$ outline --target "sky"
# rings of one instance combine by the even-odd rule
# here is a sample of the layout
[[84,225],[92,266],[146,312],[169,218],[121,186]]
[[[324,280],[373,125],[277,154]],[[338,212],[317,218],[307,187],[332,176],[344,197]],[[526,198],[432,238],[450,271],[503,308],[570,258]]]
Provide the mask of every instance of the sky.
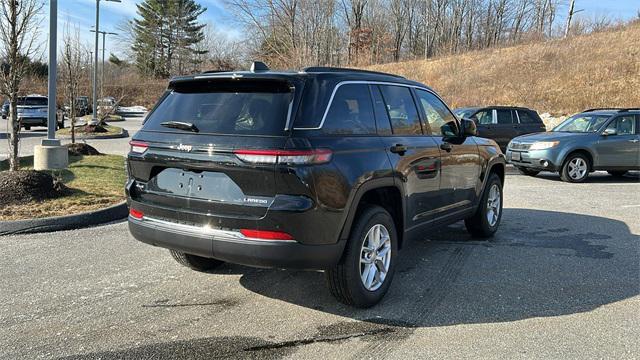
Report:
[[[96,0],[58,0],[58,29],[59,35],[69,25],[73,28],[79,28],[82,41],[94,48],[94,34],[89,31],[95,23],[95,16]],[[584,16],[589,17],[605,15],[614,19],[629,19],[635,17],[640,9],[640,0],[576,0],[576,10],[585,10],[576,16]],[[100,31],[118,32],[117,25],[136,16],[136,4],[143,0],[121,0],[121,4],[102,0],[100,4]],[[218,30],[228,34],[231,38],[241,38],[241,32],[234,23],[229,13],[225,8],[222,0],[196,0],[208,9],[200,19],[204,22],[213,24]],[[118,38],[107,36],[106,54],[113,53],[122,56],[122,46],[118,44]],[[48,33],[48,0],[44,9],[46,13],[42,26],[42,41],[46,41]],[[563,9],[559,9],[559,17],[563,18],[566,11],[566,4]],[[60,49],[61,39],[58,39],[58,48]],[[567,4],[569,0],[564,0]]]

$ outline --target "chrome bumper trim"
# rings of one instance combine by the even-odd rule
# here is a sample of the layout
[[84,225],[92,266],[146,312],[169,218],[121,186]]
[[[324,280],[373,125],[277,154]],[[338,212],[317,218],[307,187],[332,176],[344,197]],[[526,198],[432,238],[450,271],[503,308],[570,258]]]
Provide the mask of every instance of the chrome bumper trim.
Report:
[[293,243],[298,243],[294,240],[271,240],[259,239],[247,237],[238,231],[217,229],[205,226],[197,226],[177,223],[145,216],[141,219],[135,218],[129,215],[129,221],[136,224],[172,233],[203,238],[218,241],[224,241],[248,244],[261,244],[270,243],[274,244]]

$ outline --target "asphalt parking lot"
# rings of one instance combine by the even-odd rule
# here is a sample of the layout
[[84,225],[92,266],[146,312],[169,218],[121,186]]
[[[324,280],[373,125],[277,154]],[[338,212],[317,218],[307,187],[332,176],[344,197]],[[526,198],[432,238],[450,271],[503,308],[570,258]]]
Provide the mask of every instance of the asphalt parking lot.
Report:
[[394,281],[383,303],[369,310],[358,310],[336,303],[325,288],[323,274],[318,272],[253,269],[229,264],[212,273],[197,273],[175,264],[167,251],[136,242],[129,236],[125,222],[76,231],[0,238],[0,358],[176,359],[181,358],[524,358],[637,358],[640,354],[640,221],[640,184],[636,177],[618,181],[600,172],[583,184],[563,184],[556,175],[544,175],[534,178],[511,174],[506,177],[505,210],[501,228],[492,241],[473,241],[460,223],[430,234],[405,246]]
[[[123,128],[128,131],[130,137],[115,139],[83,139],[81,136],[76,139],[77,142],[85,142],[96,148],[100,152],[109,154],[126,155],[129,149],[128,143],[130,139],[141,127],[144,117],[128,117],[123,121],[109,122],[109,124]],[[46,128],[42,127],[34,127],[29,131],[22,129],[20,135],[20,156],[24,156],[33,155],[34,146],[40,145],[42,139],[46,139]],[[0,160],[8,159],[8,135],[7,120],[0,119]],[[65,144],[72,142],[68,139],[64,139],[60,141]],[[65,126],[70,126],[67,120]]]

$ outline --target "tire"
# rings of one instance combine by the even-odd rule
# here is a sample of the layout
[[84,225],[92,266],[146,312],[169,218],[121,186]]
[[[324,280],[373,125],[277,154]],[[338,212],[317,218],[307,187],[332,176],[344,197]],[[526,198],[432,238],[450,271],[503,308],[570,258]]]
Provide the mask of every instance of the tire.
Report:
[[484,190],[477,209],[475,213],[472,217],[465,219],[465,225],[468,231],[473,237],[486,238],[493,236],[499,227],[503,211],[503,186],[500,178],[496,173],[491,173]]
[[31,126],[27,125],[25,125],[24,128],[24,130],[28,130],[27,131],[31,130]]
[[527,169],[529,168],[521,167],[517,167],[517,170],[523,175],[531,176],[535,176],[539,174],[540,172],[539,170]]
[[623,176],[629,172],[627,171],[606,171],[612,176],[620,178],[621,177],[625,177]]
[[560,176],[563,181],[573,183],[580,183],[585,181],[589,174],[591,165],[589,160],[585,154],[581,153],[576,153],[569,156],[565,161],[560,171]]
[[172,256],[178,263],[191,269],[196,271],[205,272],[216,268],[225,263],[219,260],[208,258],[202,257],[173,250],[169,250]]
[[[397,255],[398,243],[397,232],[391,215],[381,206],[367,205],[359,214],[355,222],[342,257],[337,266],[324,272],[331,293],[339,301],[345,304],[360,308],[368,308],[378,303],[384,296],[388,290],[395,272],[395,259]],[[375,253],[365,251],[364,246],[371,247],[371,241],[376,238],[376,230],[383,242]],[[361,263],[361,257],[370,259],[374,256],[373,263]],[[370,268],[372,275],[363,279],[363,274]],[[378,269],[387,268],[386,274],[381,277],[382,273]],[[377,253],[381,249],[386,253],[377,258]],[[365,282],[369,283],[368,288]]]

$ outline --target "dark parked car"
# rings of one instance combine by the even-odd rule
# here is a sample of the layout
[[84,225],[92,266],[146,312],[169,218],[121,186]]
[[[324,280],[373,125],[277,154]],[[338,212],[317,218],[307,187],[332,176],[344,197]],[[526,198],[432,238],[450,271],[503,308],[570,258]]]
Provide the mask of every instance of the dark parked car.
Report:
[[[22,127],[26,130],[30,130],[31,126],[47,126],[48,116],[48,99],[46,96],[38,95],[27,95],[29,96],[19,97],[17,101],[17,114]],[[64,116],[56,116],[57,122],[57,128],[64,128]]]
[[434,91],[419,83],[388,74],[333,68],[308,68],[300,72],[274,72],[257,62],[251,71],[228,73],[209,73],[175,78],[130,144],[126,190],[130,207],[129,228],[136,240],[170,249],[177,262],[196,270],[208,270],[227,262],[252,266],[325,270],[331,292],[341,302],[361,307],[373,306],[385,295],[394,273],[399,249],[412,236],[423,236],[428,229],[464,220],[471,234],[487,238],[497,230],[501,217],[505,159],[494,141],[475,137],[475,124],[469,120],[459,121]]
[[8,100],[5,100],[0,110],[0,114],[2,118],[2,119],[6,119],[8,117],[10,104]]
[[76,108],[77,116],[81,117],[86,115],[90,113],[90,109],[89,98],[86,96],[77,96],[75,104],[76,104]]
[[531,133],[546,132],[546,127],[536,111],[527,108],[521,107],[491,106],[492,107],[473,107],[456,109],[454,112],[459,118],[468,118],[474,120],[477,124],[478,132],[478,136],[495,140],[503,151],[505,151],[510,140],[518,136]]
[[570,117],[550,132],[521,136],[512,140],[507,151],[507,159],[524,174],[535,176],[541,171],[556,171],[560,173],[562,180],[569,182],[583,182],[592,171],[605,170],[614,176],[623,176],[630,170],[640,170],[640,109],[591,109]]

